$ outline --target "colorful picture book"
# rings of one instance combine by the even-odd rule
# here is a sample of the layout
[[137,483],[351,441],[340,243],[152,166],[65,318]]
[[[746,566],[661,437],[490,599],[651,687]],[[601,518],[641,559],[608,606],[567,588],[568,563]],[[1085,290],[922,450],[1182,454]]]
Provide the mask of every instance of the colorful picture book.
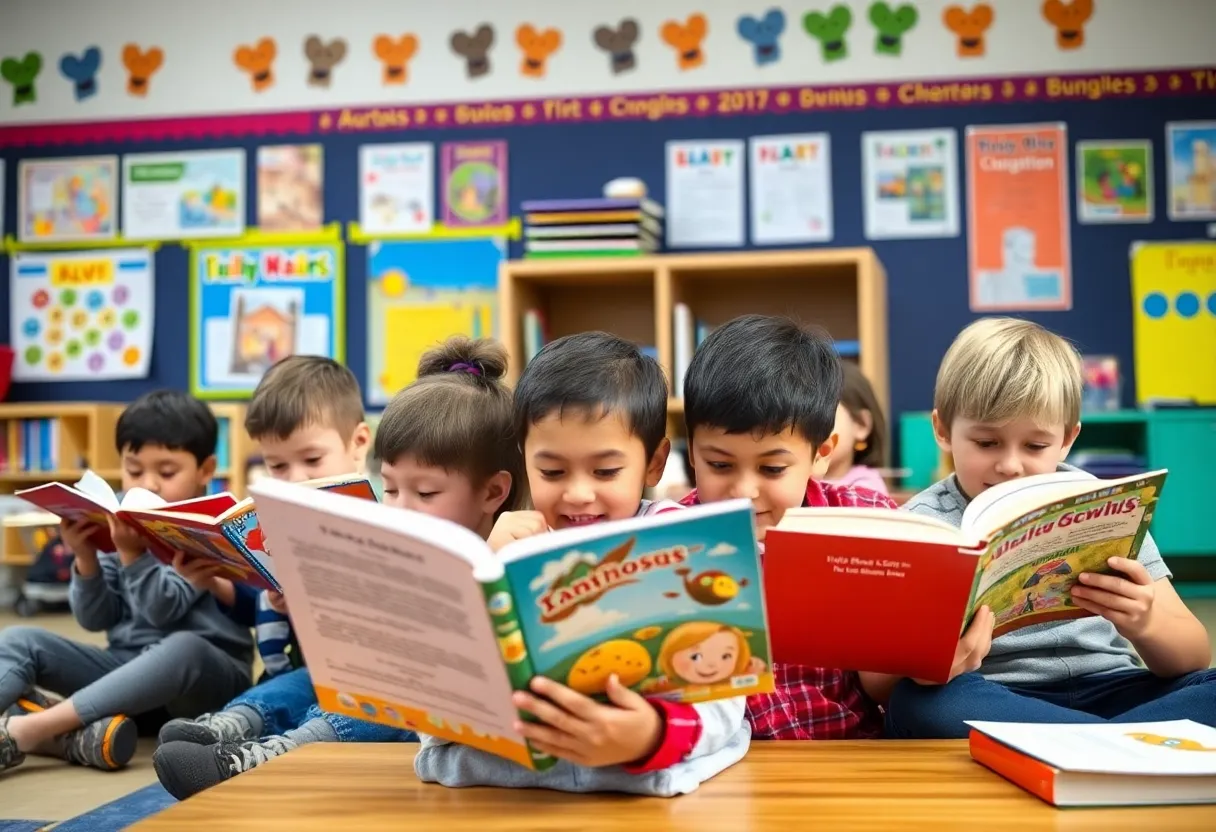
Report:
[[772,691],[771,663],[751,504],[741,500],[546,534],[510,543],[495,554],[479,536],[450,522],[417,513],[270,481],[252,486],[265,533],[275,542],[275,564],[321,706],[335,713],[414,730],[488,751],[539,771],[556,762],[531,748],[513,726],[523,715],[512,705],[512,690],[526,689],[534,674],[552,678],[585,695],[602,698],[611,675],[639,693],[691,703]]
[[947,682],[959,637],[982,605],[994,613],[996,637],[1029,625],[1090,615],[1074,603],[1070,592],[1082,572],[1110,573],[1109,557],[1137,558],[1167,474],[1164,470],[1113,480],[1098,480],[1078,470],[1022,478],[989,488],[969,504],[960,527],[908,511],[852,508],[791,509],[766,537],[765,584],[775,661],[879,672],[937,682]]

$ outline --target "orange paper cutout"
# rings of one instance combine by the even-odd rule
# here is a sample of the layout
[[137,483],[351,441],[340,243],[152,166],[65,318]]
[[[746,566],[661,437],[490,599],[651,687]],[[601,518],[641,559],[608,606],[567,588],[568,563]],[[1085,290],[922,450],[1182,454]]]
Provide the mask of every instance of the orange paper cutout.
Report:
[[1056,28],[1056,42],[1059,49],[1066,50],[1079,49],[1084,43],[1084,25],[1092,16],[1094,9],[1093,0],[1072,0],[1068,4],[1058,0],[1046,0],[1042,8],[1043,17]]
[[530,24],[524,23],[516,29],[516,41],[523,53],[520,71],[525,77],[543,78],[546,73],[548,59],[562,46],[562,34],[558,29],[550,28],[539,31]]
[[677,63],[680,70],[684,71],[704,65],[705,59],[702,44],[708,30],[708,24],[704,14],[694,13],[688,17],[684,25],[675,20],[666,21],[661,29],[661,36],[664,42],[675,49],[677,53]]
[[373,41],[373,55],[382,62],[382,84],[387,85],[403,85],[408,83],[408,64],[417,51],[419,43],[418,39],[413,33],[405,33],[396,38],[385,34],[378,35]]
[[127,92],[131,96],[146,97],[151,78],[163,65],[164,57],[163,49],[156,47],[151,47],[145,53],[137,44],[127,44],[124,48],[122,55],[123,63],[128,72]]
[[985,35],[994,20],[994,11],[990,5],[982,3],[973,7],[969,12],[960,6],[950,6],[943,11],[943,20],[946,28],[957,36],[957,57],[982,57],[985,53]]
[[233,59],[236,66],[250,76],[253,92],[261,93],[275,84],[273,64],[277,54],[277,44],[273,38],[263,37],[253,46],[241,45],[234,52]]

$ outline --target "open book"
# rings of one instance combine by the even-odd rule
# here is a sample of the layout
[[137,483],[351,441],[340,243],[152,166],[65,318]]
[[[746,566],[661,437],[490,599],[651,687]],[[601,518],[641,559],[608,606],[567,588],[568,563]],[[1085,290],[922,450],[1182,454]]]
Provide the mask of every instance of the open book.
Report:
[[751,503],[737,501],[540,535],[508,544],[495,555],[479,536],[444,519],[265,480],[252,487],[266,533],[274,542],[276,571],[291,605],[293,623],[321,706],[333,712],[413,730],[472,746],[536,769],[549,768],[556,760],[531,749],[512,725],[524,716],[512,704],[512,690],[526,689],[533,675],[545,675],[589,696],[602,697],[612,673],[637,692],[691,703],[773,690]]
[[982,605],[994,613],[996,636],[1033,624],[1090,615],[1073,603],[1070,590],[1082,572],[1111,573],[1106,561],[1113,556],[1137,558],[1166,476],[1165,470],[1114,480],[1098,480],[1083,472],[1060,472],[1018,479],[989,488],[966,507],[961,528],[907,511],[855,508],[791,509],[766,537],[765,590],[771,618],[774,656],[779,661],[880,672],[937,682],[947,681],[959,636]]

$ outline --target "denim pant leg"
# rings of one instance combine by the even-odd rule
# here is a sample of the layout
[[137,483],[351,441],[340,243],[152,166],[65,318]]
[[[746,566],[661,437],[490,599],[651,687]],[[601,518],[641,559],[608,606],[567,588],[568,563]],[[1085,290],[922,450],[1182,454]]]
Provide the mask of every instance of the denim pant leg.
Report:
[[1151,678],[1143,680],[1136,691],[1129,691],[1139,702],[1125,701],[1127,709],[1110,720],[1121,723],[1167,721],[1183,719],[1190,719],[1203,724],[1216,727],[1216,668],[1198,671],[1173,679],[1164,679],[1144,673]]
[[414,732],[372,722],[352,718],[322,710],[314,705],[306,714],[305,721],[316,718],[324,719],[336,733],[340,742],[360,742],[373,743],[396,742],[415,742],[419,739]]
[[251,709],[260,715],[263,721],[261,734],[265,736],[281,734],[302,724],[310,707],[315,706],[317,701],[307,668],[299,668],[276,676],[252,688],[227,704],[226,710],[241,705]]

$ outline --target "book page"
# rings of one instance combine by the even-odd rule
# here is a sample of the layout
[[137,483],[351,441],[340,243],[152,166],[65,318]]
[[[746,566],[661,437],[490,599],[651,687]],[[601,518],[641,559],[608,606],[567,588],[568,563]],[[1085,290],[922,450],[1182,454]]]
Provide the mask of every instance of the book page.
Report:
[[1051,473],[1024,477],[1002,483],[986,490],[970,502],[964,512],[961,527],[968,536],[985,541],[996,530],[1025,513],[1036,509],[1047,503],[1090,489],[1098,484],[1096,478],[1084,471],[1059,471]]
[[75,485],[76,490],[89,497],[99,505],[104,507],[112,513],[118,510],[119,500],[109,483],[90,469],[85,471]]

